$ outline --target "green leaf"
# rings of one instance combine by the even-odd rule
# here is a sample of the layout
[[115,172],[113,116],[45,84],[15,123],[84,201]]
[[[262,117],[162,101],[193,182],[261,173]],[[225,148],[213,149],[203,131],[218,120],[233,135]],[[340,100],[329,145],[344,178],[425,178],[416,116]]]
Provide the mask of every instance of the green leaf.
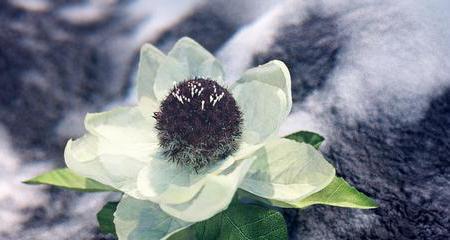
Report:
[[111,234],[116,235],[114,223],[113,224],[114,217],[114,213],[116,210],[118,203],[119,202],[107,202],[103,207],[97,214],[97,218],[99,225],[100,232],[106,234]]
[[[330,205],[334,206],[365,209],[376,208],[378,207],[374,200],[360,192],[349,184],[342,178],[335,176],[332,182],[326,187],[320,191],[306,198],[296,202],[283,202],[274,200],[262,199],[257,199],[258,197],[246,192],[240,192],[241,197],[250,197],[264,203],[269,203],[275,206],[286,208],[302,208],[313,205],[318,204]],[[310,144],[318,149],[325,138],[316,133],[305,131],[300,131],[287,136],[286,138],[300,142],[304,142]]]
[[320,191],[298,202],[287,203],[297,208],[303,208],[311,205],[318,204],[330,205],[334,206],[352,208],[367,209],[376,208],[378,207],[374,200],[359,191],[346,182],[343,178],[339,177],[335,177],[331,183],[326,187]]
[[184,229],[175,233],[166,239],[171,240],[197,240],[195,231],[194,227],[190,227],[185,229]]
[[347,183],[342,177],[334,177],[333,181],[326,187],[320,191],[311,195],[310,196],[299,201],[293,202],[280,201],[262,198],[239,188],[238,194],[240,199],[243,201],[253,200],[259,203],[284,208],[304,208],[313,205],[319,204],[350,208],[367,209],[377,208],[378,207],[375,201]]
[[281,213],[275,210],[251,204],[244,204],[236,201],[230,205],[228,209],[205,221],[197,223],[186,229],[175,234],[168,239],[173,240],[183,239],[182,236],[189,236],[189,239],[203,240],[210,239],[234,239],[238,240],[243,239],[249,240],[250,239],[280,240],[287,239],[287,226]]
[[89,192],[115,191],[117,190],[109,186],[103,184],[91,179],[80,176],[75,173],[67,168],[61,168],[43,174],[30,179],[23,182],[29,184],[43,184],[50,185],[76,191]]
[[319,148],[321,144],[325,139],[325,138],[318,134],[313,132],[305,131],[300,131],[295,133],[294,133],[287,136],[285,138],[297,141],[298,142],[303,142],[309,144],[313,146],[317,149]]

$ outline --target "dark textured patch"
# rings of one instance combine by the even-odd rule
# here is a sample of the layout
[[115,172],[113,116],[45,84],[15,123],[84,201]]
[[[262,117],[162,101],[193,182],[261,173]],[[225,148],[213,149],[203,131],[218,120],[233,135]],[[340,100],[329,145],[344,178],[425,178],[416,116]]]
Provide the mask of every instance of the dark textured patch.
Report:
[[70,216],[68,213],[71,206],[71,200],[81,195],[82,193],[61,189],[53,187],[49,187],[49,200],[50,204],[40,207],[36,209],[30,209],[32,212],[32,217],[27,220],[23,225],[26,228],[31,228],[35,227],[44,226],[49,227],[56,224],[60,224],[62,222],[67,221]]
[[167,31],[156,41],[156,45],[166,49],[171,46],[180,38],[184,36],[190,37],[194,39],[207,49],[212,52],[216,51],[236,30],[238,26],[236,26],[218,15],[208,6],[203,6],[195,11],[175,26]]
[[374,210],[357,210],[328,207],[312,207],[300,212],[295,227],[291,229],[299,239],[449,239],[450,208],[449,204],[450,194],[450,123],[450,89],[433,101],[423,120],[412,124],[403,124],[387,116],[381,116],[350,126],[337,112],[333,117],[336,127],[336,131],[329,140],[330,148],[326,155],[333,161],[338,173],[359,189],[374,197],[381,207]]
[[101,49],[101,42],[94,43],[79,35],[68,32],[50,15],[38,13],[27,12],[3,3],[0,12],[0,42],[1,46],[7,46],[0,49],[0,82],[2,86],[0,90],[0,122],[5,125],[14,136],[13,140],[16,147],[29,150],[35,148],[47,149],[47,153],[61,153],[61,143],[53,131],[63,117],[65,112],[78,106],[90,105],[94,108],[107,102],[114,98],[120,89],[111,89],[111,66],[110,57]]
[[[59,160],[54,164],[61,166],[63,162],[63,147],[66,141],[60,139],[56,130],[60,121],[71,110],[84,108],[95,109],[108,103],[122,94],[127,85],[125,74],[123,78],[112,76],[113,63],[109,52],[105,51],[104,40],[107,36],[102,29],[98,28],[94,35],[97,41],[92,41],[93,33],[89,30],[70,28],[63,24],[50,12],[28,12],[13,6],[6,1],[0,1],[0,85],[0,124],[5,126],[12,137],[14,147],[26,164],[32,161],[40,161]],[[10,233],[12,236],[0,236],[0,239],[32,239],[27,234],[35,229],[43,229],[60,224],[71,217],[67,209],[73,207],[79,195],[67,191],[50,189],[49,193],[50,201],[46,206],[25,210],[24,214],[31,217],[23,226],[23,231]],[[96,234],[95,225],[89,229],[85,229],[77,235],[77,239],[93,239]]]
[[5,28],[1,28],[0,43],[3,46],[8,46],[0,48],[0,91],[0,105],[7,107],[11,106],[18,98],[20,94],[22,83],[10,78],[10,76],[16,76],[20,75],[20,71],[18,69],[24,68],[27,66],[26,59],[31,57],[24,49],[20,48],[13,49],[9,47],[13,45],[13,41],[20,36],[16,33],[11,31],[7,31]]
[[257,65],[262,64],[274,59],[278,59],[285,62],[291,73],[292,79],[293,101],[296,102],[302,101],[313,91],[321,88],[336,65],[337,55],[342,44],[340,37],[339,38],[335,17],[329,16],[322,16],[315,14],[311,14],[308,18],[300,24],[296,25],[289,25],[281,29],[273,45],[267,51],[262,54],[254,56],[253,65]]

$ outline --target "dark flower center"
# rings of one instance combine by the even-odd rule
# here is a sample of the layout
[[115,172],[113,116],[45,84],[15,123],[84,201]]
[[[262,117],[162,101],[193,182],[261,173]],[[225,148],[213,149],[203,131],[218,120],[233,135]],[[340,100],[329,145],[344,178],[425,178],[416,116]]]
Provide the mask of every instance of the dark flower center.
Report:
[[239,109],[235,100],[228,90],[221,86],[215,81],[203,78],[194,78],[180,83],[175,86],[168,95],[161,103],[159,112],[155,112],[156,126],[158,133],[159,142],[163,155],[173,162],[179,165],[190,167],[196,172],[205,166],[223,159],[237,150],[242,133],[242,114]]

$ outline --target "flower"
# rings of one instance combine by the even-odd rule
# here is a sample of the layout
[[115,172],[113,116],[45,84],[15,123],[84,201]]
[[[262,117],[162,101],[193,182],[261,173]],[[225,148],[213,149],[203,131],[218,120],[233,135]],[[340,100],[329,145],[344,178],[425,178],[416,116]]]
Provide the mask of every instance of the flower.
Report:
[[150,44],[145,44],[141,50],[137,80],[138,104],[133,107],[120,107],[107,112],[88,114],[85,119],[86,134],[75,141],[69,140],[65,150],[66,165],[78,174],[93,179],[122,191],[124,195],[115,213],[116,232],[120,239],[157,239],[166,237],[196,222],[207,219],[228,207],[238,187],[265,198],[283,201],[299,200],[320,190],[330,183],[334,175],[334,168],[311,146],[286,139],[277,138],[277,130],[292,109],[291,81],[288,69],[281,61],[275,60],[249,70],[229,88],[224,87],[224,71],[215,57],[193,40],[185,37],[179,40],[167,56]]

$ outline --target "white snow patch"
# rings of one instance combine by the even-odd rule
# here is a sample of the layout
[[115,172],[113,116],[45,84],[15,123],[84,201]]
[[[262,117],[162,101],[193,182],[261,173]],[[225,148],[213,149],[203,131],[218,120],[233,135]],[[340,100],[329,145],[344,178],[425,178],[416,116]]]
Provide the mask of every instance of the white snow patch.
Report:
[[134,32],[131,36],[127,36],[132,45],[139,47],[144,43],[156,40],[164,31],[180,21],[184,17],[191,13],[197,7],[206,1],[202,0],[187,0],[183,1],[171,0],[138,0],[133,2],[126,8],[124,13],[128,16],[130,23],[139,19],[139,23],[135,28]]
[[0,235],[10,232],[16,232],[20,230],[22,222],[26,221],[28,216],[23,211],[26,209],[40,206],[48,201],[48,196],[42,191],[42,187],[32,186],[23,184],[22,181],[33,177],[49,169],[48,164],[28,164],[24,165],[18,155],[13,149],[10,143],[10,137],[4,128],[0,125],[0,212]]
[[[339,34],[345,37],[344,47],[339,54],[337,66],[321,90],[314,92],[302,103],[297,104],[293,112],[281,129],[281,134],[286,134],[300,129],[318,131],[326,136],[332,132],[333,127],[330,122],[330,109],[335,108],[351,123],[359,120],[369,121],[371,117],[380,113],[389,115],[401,121],[418,121],[428,108],[430,101],[450,85],[450,41],[449,14],[441,9],[448,9],[449,3],[443,0],[437,0],[432,2],[414,1],[388,1],[373,3],[362,1],[315,1],[287,2],[285,6],[278,6],[237,33],[221,50],[219,55],[226,67],[226,72],[234,81],[250,65],[254,55],[266,51],[270,51],[270,47],[281,28],[296,21],[300,23],[311,9],[317,9],[319,13],[336,16]],[[285,19],[294,19],[289,22]]]
[[291,1],[285,1],[271,8],[263,15],[256,20],[243,27],[232,37],[225,44],[218,52],[217,55],[220,61],[224,63],[224,69],[227,74],[227,79],[229,83],[236,81],[243,72],[250,66],[253,56],[268,49],[275,39],[277,32],[281,25],[297,20],[305,15],[303,14],[297,14],[292,18],[286,18],[287,14],[292,11],[293,12],[300,6],[296,5],[292,6],[293,2]]
[[111,8],[116,1],[112,0],[94,0],[96,1],[91,0],[91,1],[84,2],[76,4],[72,4],[65,6],[58,11],[58,15],[63,19],[73,24],[82,25],[91,24],[99,21],[107,17],[111,12],[112,8]]
[[[426,5],[419,1],[402,1],[384,8],[380,7],[375,8],[370,7],[355,11],[343,16],[339,21],[340,32],[347,36],[344,50],[339,57],[338,67],[328,81],[324,90],[308,99],[310,105],[321,103],[330,106],[334,106],[355,120],[368,120],[373,113],[381,113],[389,115],[401,121],[415,121],[421,118],[427,109],[432,98],[438,96],[444,89],[450,85],[450,62],[448,58],[450,51],[450,40],[440,27],[441,25],[433,11],[424,11]],[[447,14],[447,22],[450,21]]]
[[49,1],[47,0],[9,0],[10,3],[15,6],[23,9],[28,11],[37,12],[41,12],[48,11],[51,7],[51,5]]

